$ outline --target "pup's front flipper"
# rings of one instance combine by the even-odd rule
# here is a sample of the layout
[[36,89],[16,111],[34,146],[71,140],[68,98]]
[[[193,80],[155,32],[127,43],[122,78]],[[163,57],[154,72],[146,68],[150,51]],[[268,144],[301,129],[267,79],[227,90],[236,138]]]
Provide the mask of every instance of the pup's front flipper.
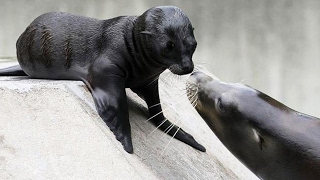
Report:
[[139,89],[132,89],[133,91],[143,98],[146,102],[147,103],[150,117],[154,117],[149,120],[156,126],[163,131],[168,134],[175,137],[177,139],[199,150],[204,152],[206,151],[205,147],[204,147],[200,144],[189,134],[177,126],[174,125],[168,120],[164,117],[160,103],[158,87],[158,81],[154,81],[154,82],[143,88]]
[[120,76],[116,76],[100,75],[104,77],[99,77],[99,75],[95,75],[90,82],[92,90],[92,93],[94,100],[96,108],[100,116],[108,126],[115,136],[117,140],[121,142],[125,151],[129,153],[133,153],[133,148],[132,144],[131,131],[129,120],[129,116],[127,102],[127,97],[126,97],[124,80]]

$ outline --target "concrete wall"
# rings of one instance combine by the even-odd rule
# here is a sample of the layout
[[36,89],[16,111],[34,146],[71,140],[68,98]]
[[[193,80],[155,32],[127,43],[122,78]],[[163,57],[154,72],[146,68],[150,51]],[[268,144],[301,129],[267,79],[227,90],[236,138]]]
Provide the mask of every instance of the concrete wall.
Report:
[[148,116],[145,103],[136,95],[128,90],[127,92],[134,150],[134,154],[129,154],[124,151],[121,144],[116,140],[113,134],[98,115],[95,109],[91,95],[88,90],[82,82],[66,81],[57,81],[28,79],[24,77],[0,77],[0,179],[80,179],[117,179],[121,180],[128,179],[132,180],[141,179],[244,179],[258,179],[234,157],[221,143],[207,126],[188,101],[184,90],[185,86],[183,82],[184,76],[180,81],[165,73],[160,83],[160,95],[165,115],[174,123],[181,127],[207,148],[207,153],[200,152],[177,140],[171,138],[146,121]]

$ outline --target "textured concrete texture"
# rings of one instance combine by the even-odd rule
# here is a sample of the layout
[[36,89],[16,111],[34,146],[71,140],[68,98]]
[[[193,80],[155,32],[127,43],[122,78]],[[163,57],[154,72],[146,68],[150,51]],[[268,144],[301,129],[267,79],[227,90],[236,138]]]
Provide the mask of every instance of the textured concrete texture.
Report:
[[166,72],[161,75],[160,84],[160,94],[165,115],[173,122],[191,134],[208,149],[206,153],[200,152],[177,140],[173,139],[159,130],[150,123],[146,121],[148,117],[146,105],[139,97],[129,90],[127,90],[130,118],[134,148],[134,154],[129,154],[124,151],[121,144],[115,139],[113,134],[98,115],[95,109],[90,92],[82,82],[72,81],[58,81],[29,79],[25,77],[0,77],[0,179],[132,179],[258,179],[235,158],[220,142],[193,108],[186,97],[184,81],[186,77],[177,77]]

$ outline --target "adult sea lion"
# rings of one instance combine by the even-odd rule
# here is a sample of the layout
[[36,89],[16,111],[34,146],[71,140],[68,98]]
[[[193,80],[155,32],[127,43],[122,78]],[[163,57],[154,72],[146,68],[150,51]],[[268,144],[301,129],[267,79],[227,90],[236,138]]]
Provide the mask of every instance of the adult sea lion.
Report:
[[286,179],[291,180],[295,179],[308,180],[320,178],[320,119],[296,111],[288,107],[265,94],[245,85],[237,83],[226,83],[212,78],[201,72],[194,72],[187,81],[187,87],[190,101],[195,104],[196,109],[211,129],[225,146],[244,164],[261,179]]
[[[125,88],[130,88],[144,99],[148,106],[150,116],[154,117],[151,121],[157,126],[161,124],[160,129],[164,130],[173,125],[162,115],[161,105],[153,106],[160,103],[158,89],[158,77],[167,67],[175,74],[181,75],[192,72],[194,67],[192,57],[197,45],[193,32],[193,28],[190,21],[184,12],[177,7],[169,6],[162,6],[149,9],[140,16],[122,16],[105,20],[100,20],[59,12],[53,12],[44,14],[35,19],[27,28],[19,38],[17,42],[17,57],[20,65],[1,70],[0,75],[20,75],[24,73],[33,78],[81,80],[86,84],[91,91],[98,113],[124,147],[127,152],[133,153],[131,133]],[[173,136],[177,130],[176,138],[201,151],[205,151],[204,147],[196,142],[193,137],[184,131],[175,126],[167,133]]]

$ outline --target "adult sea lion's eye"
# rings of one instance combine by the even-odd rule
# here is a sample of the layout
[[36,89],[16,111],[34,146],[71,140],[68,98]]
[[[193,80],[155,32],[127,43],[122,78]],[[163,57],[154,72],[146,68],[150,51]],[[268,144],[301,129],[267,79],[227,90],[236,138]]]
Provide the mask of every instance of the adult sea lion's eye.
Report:
[[217,103],[217,107],[220,108],[218,109],[223,111],[225,108],[223,105],[221,101],[221,98],[218,98]]

